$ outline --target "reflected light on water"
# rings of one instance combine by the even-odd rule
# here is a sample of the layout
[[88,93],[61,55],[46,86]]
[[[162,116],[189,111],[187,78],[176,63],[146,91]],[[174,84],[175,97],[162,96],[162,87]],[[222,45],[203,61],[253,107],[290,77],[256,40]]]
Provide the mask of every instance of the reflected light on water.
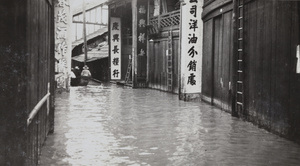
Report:
[[[46,144],[43,150],[49,153],[42,153],[41,165],[48,165],[57,161],[55,165],[60,165],[61,160],[64,165],[159,165],[276,165],[299,165],[300,146],[256,127],[251,124],[233,117],[229,114],[204,103],[188,102],[179,101],[177,95],[146,89],[133,89],[112,85],[103,85],[101,86],[72,87],[70,93],[58,94],[56,100],[56,111],[55,134],[49,136],[47,141],[54,142]],[[48,162],[46,158],[52,158]]]

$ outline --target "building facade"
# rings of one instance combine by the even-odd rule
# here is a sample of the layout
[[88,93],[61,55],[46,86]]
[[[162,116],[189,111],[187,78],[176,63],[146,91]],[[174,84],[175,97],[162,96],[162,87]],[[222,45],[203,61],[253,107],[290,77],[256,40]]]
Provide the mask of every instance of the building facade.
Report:
[[252,122],[257,125],[282,136],[284,136],[299,142],[299,121],[296,121],[300,118],[299,92],[299,28],[299,2],[295,1],[270,1],[248,0],[227,0],[217,1],[209,0],[204,3],[203,19],[204,23],[203,68],[203,84],[202,91],[203,99],[237,116]]
[[223,0],[213,1],[205,1],[202,16],[203,21],[204,25],[203,46],[203,53],[202,92],[202,96],[203,100],[207,101],[227,111],[231,111],[232,99],[231,95],[232,91],[233,75],[234,71],[232,70],[234,65],[233,59],[233,18],[233,0]]
[[133,87],[147,87],[178,94],[182,100],[189,100],[193,98],[200,98],[201,87],[202,43],[202,23],[201,19],[202,7],[203,1],[191,1],[187,0],[183,1],[175,0],[131,0],[123,1],[113,0],[109,2],[109,31],[111,71],[111,80],[119,81],[126,80],[129,76]]

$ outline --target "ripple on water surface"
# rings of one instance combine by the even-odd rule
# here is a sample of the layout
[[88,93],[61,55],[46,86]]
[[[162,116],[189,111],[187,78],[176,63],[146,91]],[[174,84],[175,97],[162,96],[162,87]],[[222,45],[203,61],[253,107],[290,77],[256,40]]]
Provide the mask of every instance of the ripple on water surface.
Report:
[[[179,101],[177,95],[146,89],[132,89],[108,84],[110,85],[79,87],[72,87],[69,94],[63,93],[56,96],[56,111],[55,134],[49,136],[47,141],[51,140],[54,144],[46,144],[43,150],[48,150],[48,153],[42,153],[41,160],[41,165],[47,165],[47,157],[63,162],[67,165],[161,165],[300,165],[300,149],[298,145],[262,130],[251,124],[232,117],[227,113],[201,102],[187,102]],[[65,154],[59,157],[58,152]]]

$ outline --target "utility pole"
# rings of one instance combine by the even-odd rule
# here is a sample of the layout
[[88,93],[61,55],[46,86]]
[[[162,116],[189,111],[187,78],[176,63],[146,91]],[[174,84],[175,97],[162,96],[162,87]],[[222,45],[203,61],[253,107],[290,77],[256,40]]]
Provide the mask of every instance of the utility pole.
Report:
[[82,1],[83,3],[82,7],[83,5],[83,32],[84,46],[84,54],[85,56],[84,61],[84,65],[86,65],[87,57],[87,46],[86,31],[86,22],[85,11],[86,13],[85,9],[86,11],[85,6],[85,2],[84,0]]

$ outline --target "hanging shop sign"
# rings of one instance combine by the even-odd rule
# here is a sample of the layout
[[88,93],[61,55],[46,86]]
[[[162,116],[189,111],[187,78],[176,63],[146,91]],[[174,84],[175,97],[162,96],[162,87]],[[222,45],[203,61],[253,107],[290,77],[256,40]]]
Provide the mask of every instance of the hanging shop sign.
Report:
[[185,0],[185,5],[182,6],[181,33],[181,41],[182,47],[181,51],[182,59],[182,63],[181,67],[182,71],[182,77],[183,93],[201,93],[201,85],[202,51],[202,30],[203,28],[201,20],[201,16],[202,8],[201,10],[202,2],[198,0]]
[[110,34],[111,34],[110,38],[110,42],[111,50],[110,48],[111,70],[111,80],[120,80],[121,78],[121,19],[116,17],[111,17],[110,26]]
[[56,58],[55,72],[60,76],[56,78],[58,88],[61,88],[68,89],[69,83],[69,73],[71,66],[71,46],[70,35],[71,31],[70,27],[71,23],[71,14],[70,9],[69,0],[57,0],[55,6],[55,60]]
[[146,52],[147,54],[147,26],[146,28],[147,22],[147,0],[141,0],[137,2],[137,45],[137,58],[139,63],[137,65],[138,71],[139,71],[137,76],[140,78],[146,78],[147,65],[146,63],[147,57]]

